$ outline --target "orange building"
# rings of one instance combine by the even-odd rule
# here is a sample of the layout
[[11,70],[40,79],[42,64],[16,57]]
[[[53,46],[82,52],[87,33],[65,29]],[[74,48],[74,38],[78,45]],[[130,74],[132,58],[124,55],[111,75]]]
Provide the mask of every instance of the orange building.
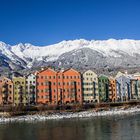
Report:
[[71,69],[66,70],[62,72],[59,72],[58,75],[58,96],[59,94],[58,102],[61,103],[67,104],[68,103],[82,103],[82,90],[81,86],[82,88],[81,81],[81,74],[77,71],[71,68]]
[[37,103],[48,104],[55,104],[57,101],[56,97],[57,95],[57,72],[52,69],[48,68],[44,70],[43,70],[39,72],[38,71],[37,78]]
[[13,84],[12,80],[9,79],[5,77],[1,77],[0,80],[0,105],[8,104],[12,104],[13,102]]
[[73,69],[69,69],[64,71],[61,71],[57,72],[52,69],[48,68],[47,69],[40,71],[37,75],[37,103],[48,104],[64,104],[77,102],[82,103],[82,98],[81,81],[81,77],[80,73]]
[[111,102],[115,102],[116,100],[116,99],[117,95],[116,97],[117,92],[116,89],[117,91],[116,86],[116,80],[114,78],[110,77],[109,80],[109,98]]

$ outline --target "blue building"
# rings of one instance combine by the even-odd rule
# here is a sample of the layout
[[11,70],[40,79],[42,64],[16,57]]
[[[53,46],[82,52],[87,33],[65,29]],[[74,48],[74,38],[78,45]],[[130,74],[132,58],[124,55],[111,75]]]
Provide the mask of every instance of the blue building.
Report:
[[117,101],[127,101],[131,99],[131,78],[127,76],[123,75],[122,75],[116,78],[117,95]]

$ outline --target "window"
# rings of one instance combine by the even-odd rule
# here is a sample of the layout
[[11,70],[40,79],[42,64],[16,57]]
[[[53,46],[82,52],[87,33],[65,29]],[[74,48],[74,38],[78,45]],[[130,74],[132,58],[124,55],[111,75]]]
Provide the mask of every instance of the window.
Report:
[[49,81],[47,81],[46,84],[46,86],[49,86]]
[[49,92],[49,89],[45,89],[45,92]]
[[48,99],[49,99],[49,95],[46,95],[45,98]]

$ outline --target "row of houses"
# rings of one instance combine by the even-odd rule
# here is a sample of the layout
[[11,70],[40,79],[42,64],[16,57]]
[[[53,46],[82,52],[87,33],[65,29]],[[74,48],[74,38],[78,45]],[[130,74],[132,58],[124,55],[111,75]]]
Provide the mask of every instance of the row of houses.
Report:
[[82,73],[81,73],[76,70],[71,68],[71,69],[56,71],[50,68],[45,69],[41,70],[34,73],[31,73],[25,76],[14,76],[11,78],[3,77],[5,76],[0,77],[0,105],[8,104],[17,105],[23,104],[24,105],[45,104],[49,105],[49,104],[53,105],[60,104],[87,103],[102,102],[122,102],[132,100],[140,100],[140,73],[134,74],[130,74],[118,72],[118,74],[114,77],[109,77],[105,75],[98,75],[94,72],[92,70],[88,70]]

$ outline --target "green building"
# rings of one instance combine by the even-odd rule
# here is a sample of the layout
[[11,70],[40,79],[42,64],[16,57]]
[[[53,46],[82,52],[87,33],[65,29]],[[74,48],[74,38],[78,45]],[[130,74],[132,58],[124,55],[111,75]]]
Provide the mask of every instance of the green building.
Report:
[[14,98],[13,102],[14,100],[14,105],[26,105],[28,100],[27,99],[26,89],[26,85],[25,81],[26,83],[25,77],[13,77],[14,91]]
[[99,97],[99,102],[105,102],[109,101],[109,78],[108,77],[104,75],[100,75],[98,78],[98,83]]

